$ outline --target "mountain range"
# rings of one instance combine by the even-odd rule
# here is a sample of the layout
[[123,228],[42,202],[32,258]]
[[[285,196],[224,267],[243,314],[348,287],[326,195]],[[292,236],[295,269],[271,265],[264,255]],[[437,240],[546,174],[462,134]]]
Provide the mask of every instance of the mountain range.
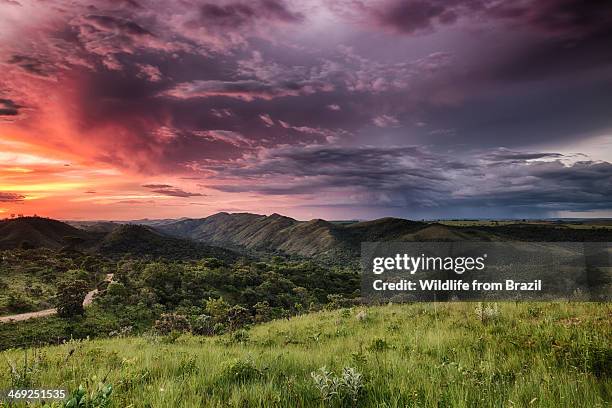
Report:
[[170,236],[147,226],[115,223],[92,223],[79,228],[57,220],[38,217],[22,217],[14,219],[0,221],[0,250],[20,248],[24,249],[39,248],[46,248],[58,250],[73,250],[98,253],[109,256],[119,256],[130,254],[138,256],[161,257],[173,259],[189,259],[211,257],[227,260],[232,260],[238,258],[238,254],[232,251],[187,239]]
[[0,221],[0,249],[23,247],[70,248],[113,255],[125,253],[186,258],[213,256],[223,258],[235,258],[241,254],[274,254],[328,260],[350,260],[359,256],[361,242],[384,241],[504,241],[509,240],[534,241],[612,241],[612,228],[575,228],[569,225],[555,224],[518,223],[497,225],[454,226],[431,222],[412,221],[398,218],[388,218],[359,222],[332,222],[319,219],[300,221],[276,213],[268,216],[249,213],[231,213],[222,212],[204,218],[190,219],[120,222],[73,222],[69,223],[38,217],[26,217]]
[[269,216],[247,213],[229,213],[221,212],[205,218],[197,219],[185,219],[174,222],[164,222],[157,225],[156,229],[169,235],[185,238],[232,249],[330,259],[354,259],[359,255],[361,242],[388,241],[504,241],[512,240],[527,241],[610,241],[612,237],[612,229],[605,228],[589,229],[578,229],[571,226],[551,223],[518,223],[498,225],[460,226],[453,226],[432,222],[413,221],[397,218],[385,218],[360,222],[332,222],[319,219],[300,221],[275,213]]

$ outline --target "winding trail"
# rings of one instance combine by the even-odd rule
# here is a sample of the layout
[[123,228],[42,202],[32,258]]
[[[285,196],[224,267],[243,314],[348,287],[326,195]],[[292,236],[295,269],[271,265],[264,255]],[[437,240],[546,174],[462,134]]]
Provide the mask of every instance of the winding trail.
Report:
[[[51,316],[57,314],[57,308],[48,309],[39,311],[12,315],[6,316],[0,316],[0,323],[8,323],[22,321],[31,319],[35,318],[39,318]],[[94,296],[98,293],[98,289],[94,289],[86,294],[83,303],[84,307],[88,306],[92,303]],[[113,274],[106,274],[105,282],[112,282]]]

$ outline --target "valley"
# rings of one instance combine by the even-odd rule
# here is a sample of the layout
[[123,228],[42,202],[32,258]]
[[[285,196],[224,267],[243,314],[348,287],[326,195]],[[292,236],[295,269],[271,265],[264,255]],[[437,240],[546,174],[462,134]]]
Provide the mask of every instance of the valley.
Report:
[[[582,303],[573,299],[543,303],[488,302],[388,304],[367,303],[361,295],[359,257],[361,241],[543,241],[611,242],[612,228],[600,223],[592,226],[542,222],[471,223],[460,225],[389,218],[361,222],[301,221],[275,214],[270,215],[218,213],[207,218],[124,222],[65,222],[29,216],[0,222],[0,349],[10,368],[0,371],[0,386],[34,387],[49,383],[70,391],[68,401],[51,406],[69,406],[79,400],[88,407],[165,406],[273,406],[333,407],[422,406],[522,406],[555,407],[566,403],[605,407],[612,395],[610,306],[606,303]],[[482,399],[483,388],[489,397]]]

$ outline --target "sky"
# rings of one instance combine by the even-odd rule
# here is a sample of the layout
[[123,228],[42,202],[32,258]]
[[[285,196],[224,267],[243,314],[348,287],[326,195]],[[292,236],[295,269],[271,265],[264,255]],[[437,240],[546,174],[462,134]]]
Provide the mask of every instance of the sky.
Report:
[[504,2],[496,0],[198,0],[0,0],[0,218],[18,214],[77,220],[203,217],[219,212],[279,213],[301,219],[368,219],[391,216],[413,219],[483,218],[612,217],[612,3],[608,1],[550,0]]

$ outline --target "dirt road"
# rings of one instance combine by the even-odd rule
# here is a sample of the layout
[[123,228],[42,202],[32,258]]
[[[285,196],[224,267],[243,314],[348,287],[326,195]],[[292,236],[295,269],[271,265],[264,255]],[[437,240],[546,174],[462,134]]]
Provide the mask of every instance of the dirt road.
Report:
[[[22,321],[27,320],[34,318],[38,318],[50,316],[57,314],[57,309],[55,308],[40,311],[4,316],[0,316],[0,323],[6,323]],[[98,293],[98,289],[94,289],[86,294],[83,303],[84,307],[88,306],[92,303],[94,296]],[[107,274],[105,280],[107,282],[112,282],[113,274]]]

